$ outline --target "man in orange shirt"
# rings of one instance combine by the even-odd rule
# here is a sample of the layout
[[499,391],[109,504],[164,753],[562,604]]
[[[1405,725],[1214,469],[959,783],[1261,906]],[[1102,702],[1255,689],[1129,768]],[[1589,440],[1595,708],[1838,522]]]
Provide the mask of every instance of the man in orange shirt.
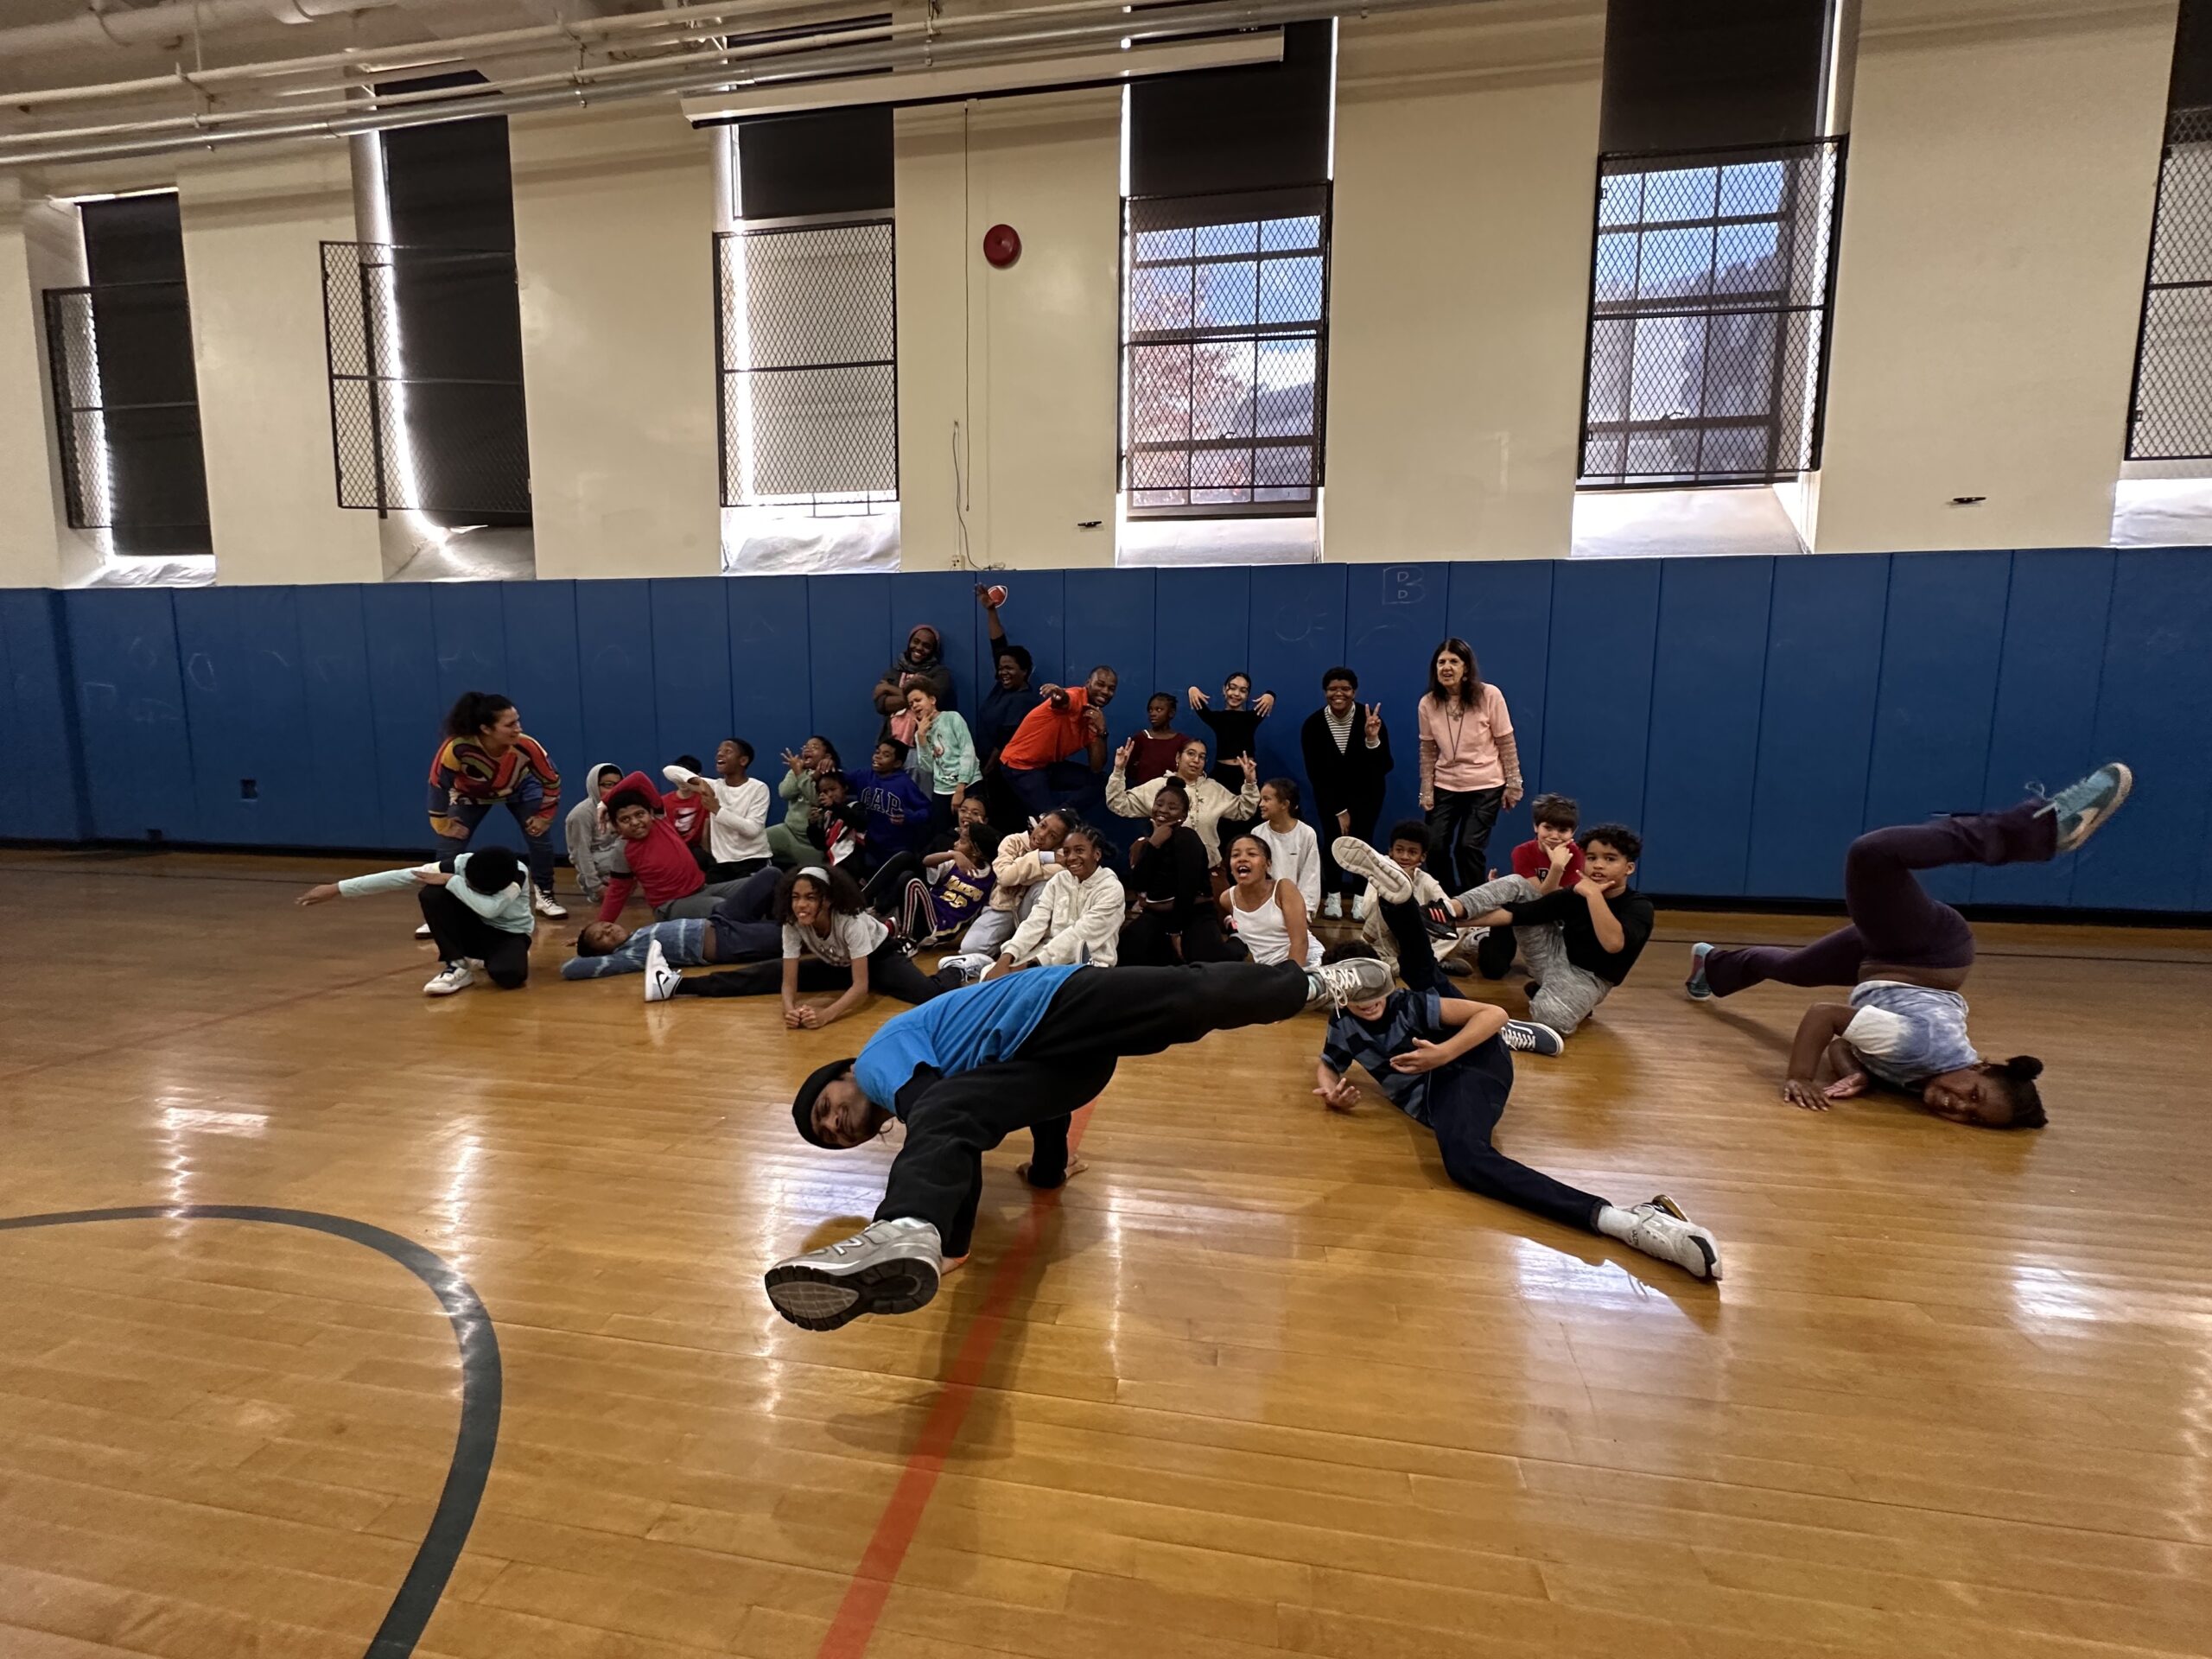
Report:
[[1062,777],[1056,785],[1052,769],[1082,753],[1093,773],[1104,770],[1108,747],[1104,710],[1115,696],[1118,682],[1115,670],[1101,664],[1091,671],[1083,686],[1071,689],[1051,684],[1040,688],[1042,701],[1027,715],[1001,752],[998,761],[1010,789],[1032,820],[1049,810],[1078,786]]

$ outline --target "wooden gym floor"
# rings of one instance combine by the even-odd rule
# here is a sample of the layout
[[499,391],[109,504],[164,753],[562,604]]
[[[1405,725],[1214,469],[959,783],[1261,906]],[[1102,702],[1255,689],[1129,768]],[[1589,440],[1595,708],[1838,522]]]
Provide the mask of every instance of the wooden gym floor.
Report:
[[[869,1213],[886,1154],[813,1153],[789,1128],[791,1085],[890,1011],[822,1033],[785,1033],[769,1003],[643,1007],[637,979],[562,983],[565,931],[543,934],[529,990],[429,1001],[404,898],[296,911],[293,893],[347,868],[268,858],[0,854],[0,1218],[137,1206],[261,1205],[276,1217],[69,1220],[0,1230],[0,1645],[8,1659],[361,1656],[389,1614],[383,1654],[461,1656],[891,1656],[1635,1655],[1640,1659],[2212,1654],[2212,1141],[2206,1077],[2212,935],[1991,925],[1972,994],[1983,1043],[2044,1054],[2054,1126],[2039,1135],[1978,1135],[1882,1103],[1808,1116],[1776,1099],[1781,1051],[1806,994],[1770,988],[1713,1009],[1676,994],[1687,940],[1806,935],[1815,921],[1667,914],[1641,972],[1556,1062],[1525,1060],[1501,1143],[1535,1165],[1629,1203],[1667,1189],[1721,1237],[1728,1278],[1719,1288],[1453,1189],[1421,1131],[1380,1103],[1332,1117],[1308,1096],[1318,1018],[1128,1065],[1085,1128],[1089,1173],[1033,1202],[995,1154],[975,1260],[923,1314],[811,1336],[777,1320],[759,1287],[765,1265]],[[487,1484],[456,1560],[448,1548],[483,1457],[487,1384],[502,1389]],[[482,1297],[491,1341],[451,1276],[348,1224],[385,1230],[435,1253]]]

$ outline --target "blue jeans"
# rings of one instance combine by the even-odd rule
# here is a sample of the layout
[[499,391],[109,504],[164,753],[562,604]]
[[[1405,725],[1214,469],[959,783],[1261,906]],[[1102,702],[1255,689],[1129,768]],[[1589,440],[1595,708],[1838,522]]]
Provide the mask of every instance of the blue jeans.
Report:
[[543,798],[533,792],[526,796],[519,794],[499,803],[455,799],[450,803],[448,816],[465,826],[466,833],[461,837],[441,837],[445,842],[438,855],[442,858],[467,850],[476,830],[495,805],[503,806],[512,815],[525,840],[527,862],[532,881],[540,893],[550,895],[554,889],[555,849],[550,823],[538,835],[531,836],[527,823],[539,806]]

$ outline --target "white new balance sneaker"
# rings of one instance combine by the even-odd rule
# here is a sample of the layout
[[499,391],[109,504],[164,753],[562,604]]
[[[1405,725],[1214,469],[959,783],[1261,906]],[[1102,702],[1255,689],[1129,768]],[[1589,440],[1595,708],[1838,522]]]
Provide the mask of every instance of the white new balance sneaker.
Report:
[[1325,1002],[1333,1011],[1343,1008],[1347,1003],[1370,1001],[1388,995],[1393,988],[1395,977],[1389,966],[1375,957],[1357,957],[1308,969],[1309,991],[1306,1007],[1311,1007]]
[[851,1237],[775,1264],[764,1277],[770,1301],[786,1320],[810,1330],[832,1331],[864,1314],[895,1314],[912,1312],[928,1304],[938,1292],[943,1260],[941,1238],[934,1224],[914,1218],[877,1221]]
[[1337,862],[1345,870],[1366,878],[1372,885],[1375,892],[1384,902],[1404,903],[1413,897],[1413,883],[1404,870],[1392,860],[1358,837],[1347,836],[1337,838],[1331,848]]
[[424,995],[435,996],[450,995],[477,984],[477,977],[466,961],[445,964],[440,972],[423,986]]
[[682,975],[669,964],[660,941],[657,938],[649,941],[645,972],[644,1000],[650,1004],[670,1000],[682,982]]
[[1709,1230],[1691,1222],[1672,1198],[1662,1193],[1648,1202],[1634,1206],[1628,1213],[1635,1218],[1626,1242],[1641,1252],[1677,1266],[1699,1279],[1717,1281],[1723,1276],[1717,1242]]

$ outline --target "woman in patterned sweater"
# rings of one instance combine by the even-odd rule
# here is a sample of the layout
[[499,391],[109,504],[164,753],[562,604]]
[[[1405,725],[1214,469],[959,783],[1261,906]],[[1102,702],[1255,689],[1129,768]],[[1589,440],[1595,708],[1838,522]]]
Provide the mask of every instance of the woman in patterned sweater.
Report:
[[445,734],[429,768],[428,810],[431,830],[440,839],[442,858],[465,851],[478,828],[494,805],[504,805],[519,824],[526,843],[535,913],[557,920],[569,913],[553,899],[555,850],[550,831],[559,814],[560,774],[542,747],[522,731],[515,705],[502,695],[471,691],[463,694],[446,717]]

